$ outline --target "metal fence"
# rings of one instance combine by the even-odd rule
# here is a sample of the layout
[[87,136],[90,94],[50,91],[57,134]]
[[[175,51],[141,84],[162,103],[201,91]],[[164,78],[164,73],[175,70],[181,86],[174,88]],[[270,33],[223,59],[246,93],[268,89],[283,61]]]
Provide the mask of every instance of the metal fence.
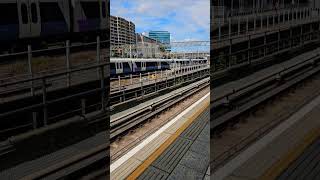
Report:
[[242,36],[250,34],[255,34],[264,31],[274,30],[288,26],[292,26],[300,24],[305,24],[314,21],[319,21],[320,15],[320,8],[303,8],[299,8],[281,9],[277,11],[273,10],[263,11],[261,12],[249,11],[245,13],[235,14],[234,16],[226,17],[223,20],[219,18],[217,19],[213,19],[215,28],[213,28],[218,30],[217,34],[212,37],[214,43],[220,43],[220,40],[232,38],[236,36]]
[[[0,85],[4,82],[13,82],[20,80],[41,76],[57,72],[67,72],[71,70],[96,64],[103,62],[107,62],[108,52],[108,45],[109,41],[101,41],[99,37],[97,37],[97,41],[92,43],[72,44],[68,40],[61,47],[52,47],[47,49],[33,50],[32,49],[31,45],[28,46],[27,51],[0,55]],[[97,69],[95,74],[89,73],[81,73],[73,76],[69,72],[65,77],[60,79],[61,81],[65,81],[65,86],[69,87],[71,85],[93,80],[99,78],[99,73]],[[11,90],[9,87],[4,87],[0,89],[0,94],[3,94],[19,90],[19,86],[13,87],[13,85]],[[30,84],[30,95],[34,94],[34,86],[35,82],[31,81]],[[20,87],[22,88],[26,88],[26,83]],[[91,74],[91,78],[88,78],[87,74]],[[82,75],[82,79],[78,77]],[[62,86],[61,82],[59,82],[60,86]]]
[[184,83],[190,82],[204,78],[210,75],[209,72],[210,68],[210,64],[199,64],[197,65],[188,65],[180,68],[163,71],[151,72],[126,76],[118,76],[118,78],[112,78],[110,83],[112,96],[110,98],[110,103],[114,106],[128,102],[135,99],[142,98],[145,96],[161,91],[179,86]]
[[[0,116],[1,122],[0,135],[0,139],[34,129],[44,127],[64,119],[79,116],[84,116],[88,113],[93,112],[105,112],[108,107],[109,93],[109,76],[110,68],[108,60],[109,49],[108,48],[109,41],[101,41],[99,36],[96,42],[79,44],[72,44],[68,40],[62,47],[52,47],[47,49],[33,50],[29,45],[27,51],[0,55],[0,70],[13,66],[17,63],[21,64],[21,71],[8,74],[2,73],[0,80]],[[52,57],[57,58],[51,62]],[[89,52],[91,54],[86,56]]]
[[[319,22],[316,22],[314,27],[313,23],[309,24],[310,28],[309,30],[303,30],[302,26],[298,28],[300,32],[293,34],[293,29],[298,27],[294,27],[287,29],[280,29],[273,31],[269,31],[248,36],[244,38],[236,37],[226,40],[219,41],[223,44],[224,42],[228,52],[222,51],[218,52],[217,49],[212,58],[211,69],[214,73],[226,69],[241,65],[242,64],[250,64],[254,62],[258,62],[264,58],[273,56],[290,50],[291,49],[301,47],[311,43],[318,42],[320,37],[319,35],[320,29]],[[257,39],[262,38],[262,39],[260,44],[253,44],[254,37]],[[236,48],[237,43],[242,44],[242,48],[238,48],[238,51]],[[283,32],[287,32],[287,34],[283,34]],[[272,33],[274,36],[272,39]]]

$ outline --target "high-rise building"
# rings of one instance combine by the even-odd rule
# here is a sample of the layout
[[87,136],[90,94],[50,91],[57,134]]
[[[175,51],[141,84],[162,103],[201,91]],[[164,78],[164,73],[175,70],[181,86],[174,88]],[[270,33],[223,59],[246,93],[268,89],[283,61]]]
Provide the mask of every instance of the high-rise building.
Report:
[[136,40],[135,28],[135,24],[123,18],[114,16],[110,16],[110,35],[111,33],[110,42],[111,46],[118,46],[122,45],[135,44]]
[[149,37],[155,39],[160,42],[164,44],[165,46],[166,44],[166,50],[169,51],[171,50],[170,43],[170,33],[167,31],[150,31],[149,33]]
[[149,33],[149,37],[155,39],[160,42],[164,44],[170,44],[170,33],[167,31],[150,31]]

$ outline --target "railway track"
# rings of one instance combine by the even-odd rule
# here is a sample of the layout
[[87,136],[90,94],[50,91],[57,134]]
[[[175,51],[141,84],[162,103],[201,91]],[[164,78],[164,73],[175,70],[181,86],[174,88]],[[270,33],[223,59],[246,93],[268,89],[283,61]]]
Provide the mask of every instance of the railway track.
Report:
[[[224,144],[222,142],[224,134],[231,130],[235,129],[236,126],[241,126],[241,122],[245,122],[246,124],[250,124],[250,117],[253,124],[258,121],[252,117],[258,109],[265,109],[268,107],[272,108],[273,105],[268,102],[277,100],[278,104],[282,102],[288,106],[287,99],[282,101],[276,98],[286,95],[294,99],[294,93],[292,96],[292,88],[295,92],[295,88],[302,84],[306,83],[310,79],[315,79],[319,78],[320,67],[317,65],[319,61],[320,56],[317,54],[309,58],[271,75],[258,80],[255,82],[231,91],[224,96],[218,97],[212,101],[213,107],[211,110],[211,134],[214,138],[219,140],[216,143]],[[214,171],[225,164],[229,160],[258,139],[282,122],[298,109],[311,100],[320,93],[318,89],[319,80],[315,82],[317,83],[309,85],[313,91],[307,88],[307,92],[310,91],[310,94],[301,93],[300,100],[291,100],[289,104],[288,111],[280,112],[275,115],[266,113],[262,118],[265,124],[263,126],[253,125],[253,130],[249,129],[247,133],[241,138],[230,144],[222,151],[216,155],[211,163],[212,170]]]
[[209,86],[210,78],[206,78],[202,80],[194,83],[186,88],[182,88],[182,90],[164,99],[158,100],[149,105],[144,106],[136,110],[136,111],[125,114],[115,119],[111,119],[110,128],[110,137],[111,141],[124,134],[130,130],[136,128],[140,124],[157,115],[178,103],[182,101],[188,97]]

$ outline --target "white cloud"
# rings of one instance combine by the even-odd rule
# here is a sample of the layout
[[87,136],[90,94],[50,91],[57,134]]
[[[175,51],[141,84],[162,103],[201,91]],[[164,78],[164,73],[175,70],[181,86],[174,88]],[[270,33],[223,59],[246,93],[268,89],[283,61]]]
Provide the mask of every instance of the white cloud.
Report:
[[[203,40],[209,40],[210,18],[210,0],[136,0],[132,1],[128,0],[111,0],[111,14],[114,15],[120,16],[132,21],[136,24],[136,28],[145,31],[160,29],[164,30],[168,30],[172,35],[172,39],[179,41],[186,39]],[[127,8],[122,5],[125,3],[133,4],[130,8]],[[164,23],[170,18],[170,22],[168,24]]]

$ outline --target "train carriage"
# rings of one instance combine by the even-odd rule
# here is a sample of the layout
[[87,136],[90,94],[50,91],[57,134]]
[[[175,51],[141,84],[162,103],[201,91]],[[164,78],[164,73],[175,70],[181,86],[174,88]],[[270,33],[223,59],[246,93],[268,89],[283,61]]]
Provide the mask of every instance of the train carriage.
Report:
[[125,75],[132,74],[136,74],[148,72],[163,70],[167,70],[170,69],[171,65],[174,61],[169,59],[143,59],[117,58],[111,58],[110,61],[111,76]]
[[104,39],[108,36],[107,32],[108,20],[107,14],[108,8],[107,0],[2,0],[0,3],[0,48],[2,49],[11,50],[20,46],[25,48],[26,44],[31,44],[33,47],[37,47],[64,40],[69,40],[77,42],[91,41],[95,41],[95,36],[100,35]]
[[[89,34],[85,32],[98,32],[101,30],[106,30],[107,28],[108,21],[107,16],[107,7],[106,0],[74,0],[70,2],[72,2],[73,10],[73,22],[73,32],[78,33],[84,33]],[[84,37],[89,38],[91,37],[88,37],[84,36]]]

